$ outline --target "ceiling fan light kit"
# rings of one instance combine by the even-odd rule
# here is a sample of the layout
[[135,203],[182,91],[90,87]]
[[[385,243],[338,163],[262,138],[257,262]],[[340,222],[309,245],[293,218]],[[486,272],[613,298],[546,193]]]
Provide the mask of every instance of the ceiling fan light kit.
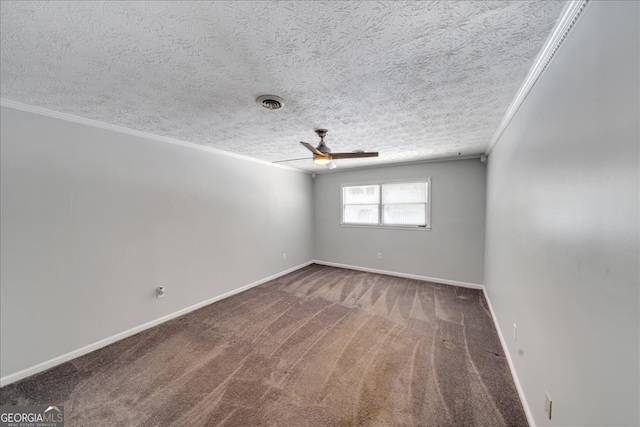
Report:
[[326,165],[330,163],[331,159],[330,155],[322,155],[314,154],[313,157],[313,162],[320,165]]

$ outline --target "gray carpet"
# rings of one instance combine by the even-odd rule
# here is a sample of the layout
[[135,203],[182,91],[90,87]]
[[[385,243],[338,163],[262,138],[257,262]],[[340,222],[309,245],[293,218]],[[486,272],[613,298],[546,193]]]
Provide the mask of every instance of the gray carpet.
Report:
[[314,264],[242,293],[210,305],[42,373],[0,389],[1,405],[56,404],[65,406],[66,426],[455,426],[524,426],[528,425],[485,301],[481,291],[318,265]]

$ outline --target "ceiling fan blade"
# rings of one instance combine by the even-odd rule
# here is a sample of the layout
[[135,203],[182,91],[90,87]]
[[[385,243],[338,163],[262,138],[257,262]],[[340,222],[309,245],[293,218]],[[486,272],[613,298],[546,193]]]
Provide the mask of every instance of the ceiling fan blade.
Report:
[[334,159],[346,159],[355,158],[374,157],[378,157],[378,152],[354,152],[352,153],[331,153],[331,158]]
[[289,159],[273,161],[272,163],[279,163],[295,161],[306,160],[310,159],[307,157],[303,157],[305,158],[301,158]]
[[337,167],[335,163],[332,161],[330,162],[325,166],[329,169],[333,169]]
[[302,141],[299,142],[313,153],[315,154],[324,156],[324,154],[310,144]]

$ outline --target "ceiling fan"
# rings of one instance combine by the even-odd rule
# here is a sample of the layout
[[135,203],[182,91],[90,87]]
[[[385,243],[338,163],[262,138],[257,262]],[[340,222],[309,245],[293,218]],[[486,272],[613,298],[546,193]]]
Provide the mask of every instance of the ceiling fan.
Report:
[[321,140],[317,147],[313,147],[311,144],[301,141],[299,142],[313,153],[313,162],[320,165],[326,165],[330,170],[336,167],[332,160],[371,157],[378,157],[378,152],[366,152],[359,150],[348,153],[332,153],[330,148],[324,144],[324,138],[328,132],[326,129],[316,129],[315,131]]

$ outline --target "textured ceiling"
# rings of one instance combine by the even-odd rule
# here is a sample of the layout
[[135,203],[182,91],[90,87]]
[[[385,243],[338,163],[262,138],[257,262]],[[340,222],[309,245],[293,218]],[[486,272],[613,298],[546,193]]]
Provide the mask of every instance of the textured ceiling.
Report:
[[[381,152],[378,159],[336,160],[339,168],[482,154],[564,7],[565,1],[304,2],[49,2],[1,2],[1,98],[271,161],[309,157],[305,160],[283,164],[311,171],[326,170],[311,163],[309,152],[297,142],[303,140],[316,145],[315,127],[329,129],[325,142],[336,152],[362,149]],[[285,108],[272,112],[256,105],[256,96],[273,93],[285,99]]]

